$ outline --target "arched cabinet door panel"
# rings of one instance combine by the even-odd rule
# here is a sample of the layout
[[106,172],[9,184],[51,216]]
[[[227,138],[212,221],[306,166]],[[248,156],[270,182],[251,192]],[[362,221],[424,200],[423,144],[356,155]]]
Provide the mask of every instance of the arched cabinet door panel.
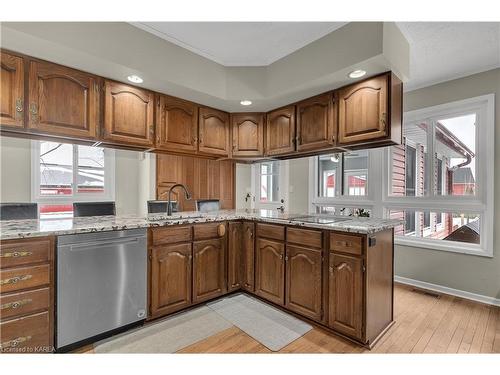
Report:
[[28,127],[32,130],[55,135],[83,138],[96,138],[99,121],[99,86],[100,78],[80,71],[50,63],[32,60],[29,64],[29,74]]
[[255,293],[260,296],[272,302],[283,305],[284,303],[284,283],[285,265],[284,257],[285,245],[282,243],[257,237],[256,248]]
[[188,101],[164,95],[159,97],[157,113],[156,140],[156,147],[163,150],[194,153],[196,152],[198,145],[198,108],[196,104]]
[[322,251],[318,249],[310,249],[287,244],[286,253],[286,306],[291,310],[309,317],[314,320],[321,320],[322,316]]
[[265,115],[261,113],[236,113],[231,115],[232,139],[232,155],[238,157],[263,156],[264,152],[264,121]]
[[265,149],[266,155],[279,155],[291,153],[295,151],[295,129],[295,105],[285,107],[267,113],[266,118],[266,147]]
[[239,222],[230,222],[228,225],[229,230],[228,247],[228,292],[239,289],[241,286],[243,264],[242,259],[242,237],[243,223]]
[[352,337],[362,339],[363,303],[363,268],[362,258],[335,254],[330,254],[329,269],[329,325],[336,330]]
[[144,147],[153,146],[154,140],[154,95],[152,92],[128,85],[111,81],[105,81],[104,125],[104,129],[103,140],[112,142],[116,142]]
[[344,88],[339,91],[339,144],[348,144],[364,142],[386,137],[389,133],[388,89],[388,84],[389,76],[386,74]]
[[297,104],[297,151],[311,151],[321,149],[328,148],[334,145],[336,141],[337,123],[337,104],[334,98],[334,94],[331,92],[304,100]]
[[151,251],[151,285],[150,289],[151,297],[151,316],[159,316],[174,312],[183,309],[191,304],[191,296],[192,280],[191,276],[192,262],[192,255],[191,242],[152,248]]
[[0,75],[0,125],[18,128],[24,128],[24,61],[22,57],[17,56],[1,51],[0,54],[0,62],[1,66]]
[[211,299],[224,294],[226,290],[225,263],[225,237],[213,239],[193,242],[193,303],[200,302]]
[[199,110],[199,122],[198,120],[199,132],[198,149],[200,153],[222,156],[229,156],[230,146],[229,116],[228,113],[206,107],[200,107]]

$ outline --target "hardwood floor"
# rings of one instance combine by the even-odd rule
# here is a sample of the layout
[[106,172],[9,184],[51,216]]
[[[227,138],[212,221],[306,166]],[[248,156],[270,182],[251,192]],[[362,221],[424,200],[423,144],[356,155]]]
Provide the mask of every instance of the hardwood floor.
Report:
[[[396,284],[395,289],[395,323],[372,349],[368,350],[316,326],[302,337],[282,349],[279,353],[500,353],[500,308],[479,303],[447,295],[436,295],[415,290],[412,287]],[[233,327],[183,349],[177,353],[271,353],[271,351],[236,327]],[[92,348],[88,347],[77,352],[92,352]]]

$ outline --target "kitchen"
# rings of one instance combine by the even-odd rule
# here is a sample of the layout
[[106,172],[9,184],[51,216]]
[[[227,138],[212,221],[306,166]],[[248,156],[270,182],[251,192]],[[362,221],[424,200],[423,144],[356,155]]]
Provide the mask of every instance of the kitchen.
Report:
[[[254,63],[238,48],[212,42],[211,58],[193,50],[198,35],[209,33],[215,41],[232,31],[255,36],[264,25],[242,23],[241,31],[235,25],[159,22],[54,23],[6,22],[1,24],[1,189],[0,340],[2,353],[249,353],[272,352],[299,353],[447,353],[500,353],[500,282],[494,218],[495,142],[495,119],[500,87],[499,59],[493,53],[492,67],[463,66],[460,77],[445,71],[431,79],[413,65],[430,63],[417,52],[426,42],[418,23],[388,22],[274,23],[277,40],[296,29],[309,34],[308,42],[298,42],[286,52],[273,51],[272,42],[254,42],[259,57],[268,52],[270,64]],[[447,44],[453,32],[469,33],[471,45],[487,35],[500,42],[498,23],[448,23],[444,32],[437,24],[433,38]],[[101,48],[124,40],[138,40],[126,50]],[[308,72],[302,69],[312,55],[318,60]],[[156,59],[144,61],[144,50],[155,53]],[[340,48],[344,51],[344,60],[332,58]],[[166,72],[163,62],[173,60]]]

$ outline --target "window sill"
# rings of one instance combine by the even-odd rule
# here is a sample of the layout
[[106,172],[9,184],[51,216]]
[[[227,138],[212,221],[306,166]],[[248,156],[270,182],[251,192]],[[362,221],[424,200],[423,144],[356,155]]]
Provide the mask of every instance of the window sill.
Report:
[[463,254],[487,257],[492,258],[493,254],[492,250],[483,248],[479,245],[470,244],[453,242],[454,241],[439,240],[419,238],[407,238],[400,236],[394,236],[394,245],[400,245],[428,249],[438,251],[444,251]]

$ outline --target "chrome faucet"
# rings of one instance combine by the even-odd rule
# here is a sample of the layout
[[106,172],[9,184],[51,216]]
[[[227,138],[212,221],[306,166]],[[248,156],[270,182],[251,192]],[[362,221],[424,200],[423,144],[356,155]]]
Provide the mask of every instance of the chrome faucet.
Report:
[[167,216],[171,216],[172,214],[171,194],[173,189],[177,187],[182,187],[185,193],[185,196],[187,200],[191,199],[190,193],[188,191],[186,187],[182,184],[175,184],[169,189],[168,194],[168,199],[167,212]]

